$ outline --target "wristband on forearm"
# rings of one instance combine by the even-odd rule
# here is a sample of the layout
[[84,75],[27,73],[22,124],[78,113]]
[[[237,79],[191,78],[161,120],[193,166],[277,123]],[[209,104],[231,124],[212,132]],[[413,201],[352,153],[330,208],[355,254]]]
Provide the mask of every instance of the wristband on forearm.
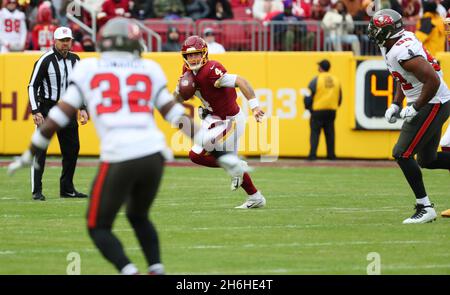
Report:
[[249,100],[248,99],[248,103],[251,110],[252,108],[252,110],[257,107],[259,107],[259,102],[257,98],[253,98]]

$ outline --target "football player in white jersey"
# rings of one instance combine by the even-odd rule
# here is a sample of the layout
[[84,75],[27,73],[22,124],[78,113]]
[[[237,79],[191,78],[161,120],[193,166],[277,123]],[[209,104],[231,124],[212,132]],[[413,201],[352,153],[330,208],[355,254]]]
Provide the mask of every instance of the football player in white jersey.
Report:
[[[149,266],[148,274],[164,274],[164,269],[161,263],[157,231],[147,216],[156,194],[163,171],[163,161],[162,152],[165,148],[165,138],[154,122],[153,109],[158,109],[164,118],[179,128],[198,143],[203,144],[213,139],[188,117],[183,106],[175,101],[166,88],[166,78],[160,66],[154,61],[141,59],[142,39],[140,30],[136,23],[126,18],[113,18],[101,29],[99,45],[101,53],[100,58],[83,59],[74,69],[68,89],[57,105],[52,108],[46,120],[33,135],[30,148],[8,166],[10,175],[19,168],[30,165],[32,156],[38,150],[46,149],[54,132],[66,125],[82,104],[86,105],[95,125],[101,143],[100,166],[97,176],[92,185],[91,196],[87,217],[88,231],[95,244],[105,258],[109,261],[123,274],[134,274],[138,271],[125,254],[122,245],[111,230],[115,217],[123,204],[127,203],[126,214],[136,234]],[[230,153],[214,151],[214,155],[221,166],[233,177],[241,175],[248,170],[238,157]]]
[[[391,106],[386,110],[385,117],[390,123],[394,123],[399,115],[404,121],[399,138],[393,150],[393,156],[396,160],[415,195],[416,199],[415,213],[411,217],[404,220],[404,224],[432,222],[437,216],[432,204],[426,192],[420,167],[430,169],[450,169],[450,153],[437,152],[443,124],[448,120],[450,112],[450,93],[443,79],[440,67],[436,61],[416,38],[414,34],[405,30],[402,21],[402,16],[392,9],[384,9],[376,12],[370,21],[368,29],[369,38],[379,45],[388,68],[396,82],[396,92]],[[400,111],[402,103],[406,96],[407,106]],[[417,153],[417,161],[413,158]]]
[[25,20],[25,14],[18,9],[18,5],[17,0],[3,0],[3,7],[0,11],[0,53],[3,53],[13,51],[23,51],[25,47],[26,38],[27,34],[27,30]]

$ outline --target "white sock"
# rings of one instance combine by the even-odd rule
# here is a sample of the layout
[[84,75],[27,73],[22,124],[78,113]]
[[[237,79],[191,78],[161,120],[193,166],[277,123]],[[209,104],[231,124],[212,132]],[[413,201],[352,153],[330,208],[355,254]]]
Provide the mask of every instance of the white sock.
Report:
[[148,272],[151,273],[158,275],[162,275],[166,272],[164,272],[164,268],[163,264],[159,263],[157,263],[150,266],[149,265]]
[[261,195],[259,191],[257,191],[257,192],[251,195],[248,196],[250,197],[260,197]]
[[139,272],[137,268],[134,264],[130,263],[121,269],[121,274],[126,275],[134,275],[138,273]]
[[430,206],[431,204],[430,200],[429,200],[428,196],[425,197],[420,199],[416,199],[417,204],[419,204],[425,206]]

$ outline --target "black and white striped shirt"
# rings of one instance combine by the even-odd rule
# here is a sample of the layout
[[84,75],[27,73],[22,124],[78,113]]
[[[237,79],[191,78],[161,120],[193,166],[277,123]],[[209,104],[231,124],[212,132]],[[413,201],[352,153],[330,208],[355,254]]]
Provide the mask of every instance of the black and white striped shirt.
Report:
[[67,88],[70,75],[74,67],[80,59],[79,56],[73,53],[69,52],[65,59],[54,47],[43,55],[42,55],[36,63],[35,63],[28,88],[29,99],[33,115],[41,111],[39,109],[40,102],[48,100],[56,103]]

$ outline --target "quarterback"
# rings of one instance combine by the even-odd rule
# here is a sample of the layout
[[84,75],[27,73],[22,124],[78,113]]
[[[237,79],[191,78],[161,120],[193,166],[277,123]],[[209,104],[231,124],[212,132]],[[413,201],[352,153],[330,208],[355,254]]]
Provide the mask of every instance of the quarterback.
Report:
[[[183,44],[181,53],[184,61],[183,72],[192,71],[196,88],[195,94],[202,102],[203,106],[199,110],[199,115],[203,119],[201,128],[206,132],[216,125],[219,129],[213,149],[231,152],[237,154],[239,138],[243,133],[245,128],[245,116],[236,101],[237,95],[235,87],[239,87],[246,98],[255,118],[259,123],[263,119],[264,113],[261,109],[250,84],[243,78],[237,75],[228,73],[224,66],[217,61],[209,60],[207,43],[198,36],[190,36]],[[231,189],[236,190],[241,186],[246,192],[248,196],[245,202],[236,208],[248,209],[263,207],[266,203],[264,196],[255,187],[248,172],[241,176],[232,178]],[[208,167],[218,167],[216,159],[209,154],[209,150],[201,145],[195,144],[189,154],[191,161],[197,164]],[[177,89],[174,95],[181,101],[189,98],[181,97]]]

